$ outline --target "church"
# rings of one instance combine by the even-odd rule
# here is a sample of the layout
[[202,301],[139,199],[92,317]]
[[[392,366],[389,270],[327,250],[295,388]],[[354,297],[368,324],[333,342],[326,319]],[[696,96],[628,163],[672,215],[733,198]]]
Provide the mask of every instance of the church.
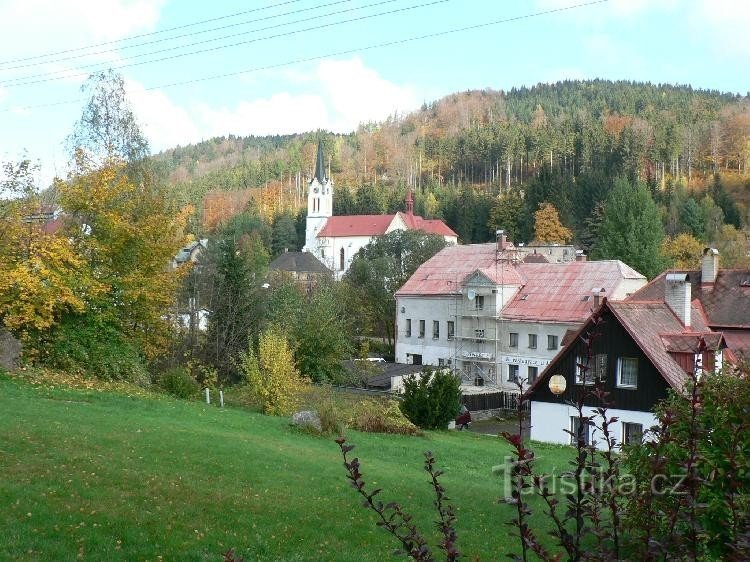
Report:
[[414,200],[410,191],[405,201],[406,211],[388,215],[353,215],[333,216],[333,182],[326,174],[321,144],[319,145],[314,176],[308,187],[308,205],[306,223],[306,241],[303,251],[310,252],[335,273],[336,278],[340,278],[346,271],[357,252],[377,237],[396,230],[418,230],[443,236],[448,244],[457,244],[458,235],[441,220],[428,220],[413,213]]

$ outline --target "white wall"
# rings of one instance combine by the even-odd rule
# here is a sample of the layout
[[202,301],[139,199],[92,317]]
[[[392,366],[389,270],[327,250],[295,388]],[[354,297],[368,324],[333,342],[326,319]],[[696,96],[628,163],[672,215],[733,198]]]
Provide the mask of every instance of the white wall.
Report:
[[[571,429],[570,417],[577,417],[577,410],[570,405],[536,401],[531,400],[531,439],[537,441],[561,444],[571,444],[571,436],[563,431]],[[618,444],[622,442],[623,423],[637,423],[642,425],[644,431],[658,423],[654,414],[650,412],[635,411],[616,409],[608,409],[608,416],[618,418],[612,429]],[[583,415],[593,415],[594,408],[586,407]],[[598,440],[602,439],[600,432],[594,430],[593,437]]]
[[[395,358],[396,363],[408,364],[412,362],[408,354],[422,354],[422,363],[426,365],[439,365],[439,359],[443,359],[447,365],[447,360],[453,358],[454,350],[454,342],[447,338],[448,331],[447,324],[448,320],[454,321],[455,307],[455,301],[453,297],[433,296],[435,297],[396,297],[396,314],[397,332]],[[433,320],[440,321],[440,333],[438,339],[433,339]],[[419,338],[419,320],[425,320],[425,338]],[[406,336],[406,319],[411,319],[412,324],[411,337]]]

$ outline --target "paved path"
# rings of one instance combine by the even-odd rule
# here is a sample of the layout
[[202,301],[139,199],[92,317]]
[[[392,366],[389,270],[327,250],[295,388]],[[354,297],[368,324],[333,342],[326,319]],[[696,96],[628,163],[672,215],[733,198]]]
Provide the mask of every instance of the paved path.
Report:
[[[518,429],[518,420],[512,419],[501,421],[493,419],[494,420],[484,420],[472,422],[470,427],[470,431],[477,433],[492,435],[497,435],[504,430],[512,433],[516,433]],[[529,438],[529,430],[528,419],[524,423],[524,438]]]

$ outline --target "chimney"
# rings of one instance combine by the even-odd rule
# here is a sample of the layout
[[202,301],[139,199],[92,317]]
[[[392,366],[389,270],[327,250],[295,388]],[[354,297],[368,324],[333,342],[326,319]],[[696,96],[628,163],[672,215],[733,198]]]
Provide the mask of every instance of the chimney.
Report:
[[575,261],[580,262],[585,262],[587,261],[587,257],[585,253],[581,250],[576,250],[575,255]]
[[496,230],[497,251],[503,251],[507,248],[508,244],[507,238],[505,234],[504,230]]
[[719,254],[717,249],[708,247],[703,250],[703,256],[701,262],[701,288],[712,288],[715,282],[718,273],[719,265]]
[[691,326],[691,285],[689,275],[684,273],[667,273],[665,280],[665,302],[668,306],[676,315],[685,327]]
[[409,188],[405,201],[406,213],[409,215],[413,215],[414,205],[414,200],[412,191]]
[[602,300],[607,289],[603,288],[595,288],[592,290],[593,296],[593,309],[596,310],[599,308],[602,303]]

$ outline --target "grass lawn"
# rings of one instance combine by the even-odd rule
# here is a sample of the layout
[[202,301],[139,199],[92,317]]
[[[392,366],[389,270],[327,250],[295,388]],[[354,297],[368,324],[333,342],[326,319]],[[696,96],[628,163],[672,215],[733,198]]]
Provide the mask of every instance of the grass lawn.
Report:
[[[374,522],[373,514],[363,509],[346,479],[338,448],[331,438],[313,437],[290,428],[286,418],[267,417],[240,409],[215,407],[163,398],[130,397],[122,394],[34,386],[0,375],[0,560],[221,560],[220,553],[231,547],[247,560],[387,560],[396,545]],[[492,473],[492,467],[501,464],[508,449],[499,439],[467,432],[434,432],[419,438],[351,432],[347,434],[363,464],[366,482],[384,488],[382,500],[400,500],[434,539],[432,496],[422,465],[422,451],[433,450],[446,473],[443,480],[458,509],[459,545],[463,553],[497,561],[518,547],[506,524],[513,508],[495,501],[502,492],[503,478]],[[568,448],[540,445],[536,449],[543,469],[563,468],[572,451]]]

